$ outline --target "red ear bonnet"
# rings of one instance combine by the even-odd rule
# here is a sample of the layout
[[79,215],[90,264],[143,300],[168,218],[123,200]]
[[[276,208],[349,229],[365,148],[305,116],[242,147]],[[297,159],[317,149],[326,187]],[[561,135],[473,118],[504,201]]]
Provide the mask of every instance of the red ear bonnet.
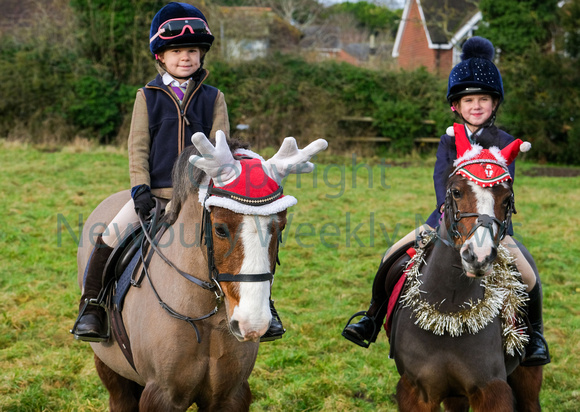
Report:
[[512,179],[507,168],[515,159],[520,151],[527,152],[531,147],[531,143],[517,139],[501,150],[495,146],[488,149],[484,149],[479,145],[475,143],[472,145],[466,135],[465,126],[455,123],[452,130],[447,130],[455,135],[455,139],[457,151],[457,158],[454,162],[455,169],[452,175],[457,173],[483,187],[489,187],[500,183]]

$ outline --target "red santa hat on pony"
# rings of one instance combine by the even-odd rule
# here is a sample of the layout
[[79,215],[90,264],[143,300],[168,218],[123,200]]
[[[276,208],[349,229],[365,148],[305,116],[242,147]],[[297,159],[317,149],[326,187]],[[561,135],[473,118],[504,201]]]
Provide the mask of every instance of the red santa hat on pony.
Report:
[[281,185],[282,180],[290,173],[310,173],[314,168],[314,164],[309,161],[314,155],[327,148],[328,144],[324,139],[318,139],[301,150],[297,146],[295,139],[291,137],[286,138],[277,154],[267,161],[256,153],[243,149],[239,149],[232,155],[223,132],[219,130],[216,134],[216,146],[212,144],[203,133],[197,132],[192,137],[192,142],[201,154],[190,157],[189,162],[193,165],[203,170],[207,175],[199,190],[199,200],[208,210],[212,206],[219,206],[241,214],[256,215],[272,215],[298,203],[293,196],[284,195]]
[[505,181],[512,179],[507,168],[515,159],[520,152],[528,152],[531,148],[531,143],[517,139],[501,150],[497,147],[491,147],[488,149],[484,149],[479,145],[475,143],[472,144],[467,137],[464,125],[455,123],[452,128],[448,128],[447,134],[455,137],[457,152],[457,158],[453,164],[455,168],[451,176],[458,173],[482,187],[490,187]]

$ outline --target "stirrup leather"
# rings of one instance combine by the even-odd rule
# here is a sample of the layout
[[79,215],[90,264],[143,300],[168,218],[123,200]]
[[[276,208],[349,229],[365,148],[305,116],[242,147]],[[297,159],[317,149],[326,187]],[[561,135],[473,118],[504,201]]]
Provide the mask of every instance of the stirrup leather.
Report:
[[[367,348],[369,347],[371,343],[375,342],[380,330],[375,321],[375,318],[371,316],[367,316],[367,311],[360,311],[351,316],[344,328],[342,332],[342,336],[348,340],[362,347]],[[348,333],[346,329],[351,323],[354,318],[359,316],[366,316],[373,321],[373,332],[371,338],[367,341],[359,339],[351,334]]]

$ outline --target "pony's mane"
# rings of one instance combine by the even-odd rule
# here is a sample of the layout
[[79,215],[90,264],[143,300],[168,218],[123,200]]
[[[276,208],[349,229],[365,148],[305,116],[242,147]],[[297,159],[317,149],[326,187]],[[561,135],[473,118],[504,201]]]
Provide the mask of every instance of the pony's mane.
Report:
[[[176,219],[181,209],[182,205],[190,194],[197,193],[205,175],[203,171],[193,166],[189,161],[190,156],[195,155],[200,155],[199,151],[192,145],[185,148],[179,156],[174,164],[172,171],[173,193],[171,201],[171,211]],[[239,149],[248,149],[250,145],[237,139],[227,139],[228,145],[232,153]],[[215,138],[209,139],[215,146]]]

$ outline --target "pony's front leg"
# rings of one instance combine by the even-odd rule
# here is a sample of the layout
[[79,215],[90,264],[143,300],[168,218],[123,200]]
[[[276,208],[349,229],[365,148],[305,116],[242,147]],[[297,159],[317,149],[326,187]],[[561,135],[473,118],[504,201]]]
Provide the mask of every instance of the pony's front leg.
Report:
[[543,366],[525,367],[519,366],[508,377],[508,382],[512,389],[516,400],[517,410],[520,411],[537,412],[541,411],[539,396],[541,388],[543,376]]
[[468,395],[470,404],[474,412],[514,412],[514,401],[511,387],[504,381],[499,379],[495,379],[482,388],[478,388]]
[[111,412],[139,412],[139,398],[143,389],[139,384],[125,378],[118,374],[110,368],[95,354],[94,358],[96,369],[101,380],[109,393],[109,407]]
[[235,391],[226,396],[224,394],[214,395],[211,401],[206,404],[202,404],[198,403],[198,412],[218,412],[222,411],[241,412],[248,412],[252,401],[252,393],[248,381],[246,380],[240,384],[238,391]]
[[190,405],[182,402],[177,404],[170,399],[167,393],[162,390],[155,382],[151,382],[146,384],[139,403],[139,412],[185,412]]
[[432,401],[428,403],[422,401],[417,387],[413,385],[405,375],[403,375],[397,384],[396,393],[396,398],[400,412],[435,412],[440,411],[440,402]]

